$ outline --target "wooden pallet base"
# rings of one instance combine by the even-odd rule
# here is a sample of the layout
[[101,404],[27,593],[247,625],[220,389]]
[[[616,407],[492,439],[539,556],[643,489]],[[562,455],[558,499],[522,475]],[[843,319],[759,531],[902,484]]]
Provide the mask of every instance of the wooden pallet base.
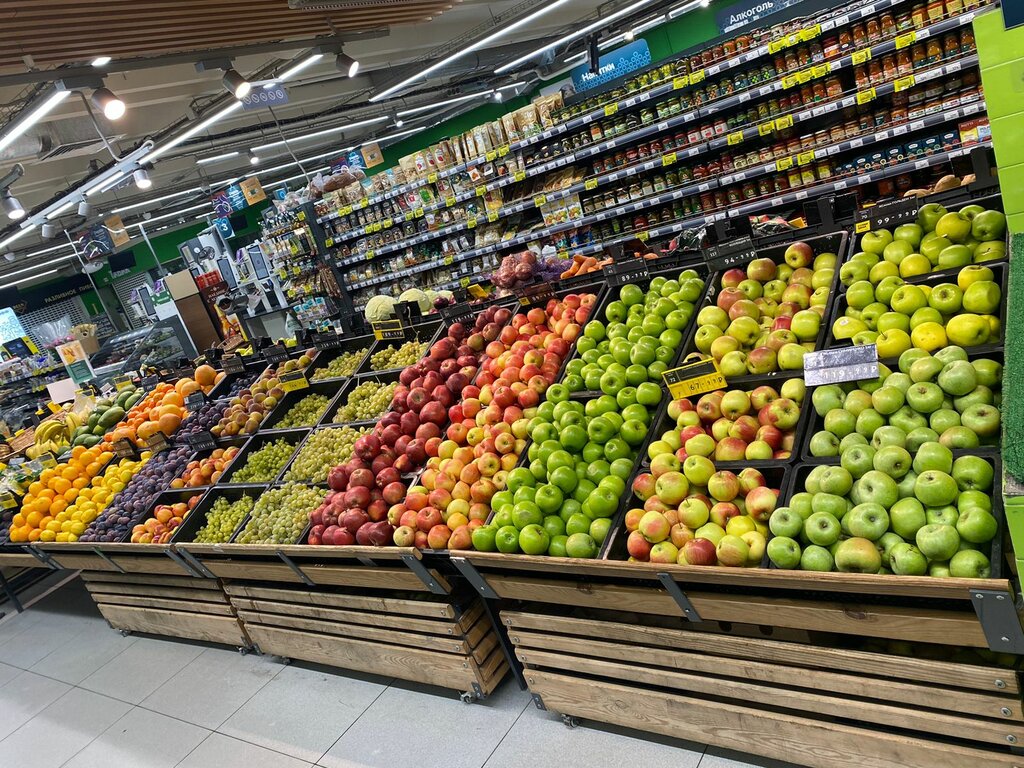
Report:
[[501,614],[532,692],[539,695],[547,708],[560,713],[706,743],[817,768],[1022,768],[1024,760],[1010,749],[1024,742],[1024,717],[1017,671],[991,664],[902,656],[883,651],[828,645],[829,638],[820,635],[803,642],[754,636],[757,628],[741,627],[727,633],[714,623],[685,625],[605,612],[579,611],[574,615],[508,610]]
[[228,583],[225,589],[250,638],[263,652],[342,668],[436,685],[480,696],[491,694],[508,669],[497,635],[478,597],[461,608],[445,597],[415,598],[391,591],[387,597],[274,586]]
[[177,576],[139,575],[84,571],[82,576],[101,613],[114,629],[204,641],[240,647],[250,647],[251,643],[218,581]]

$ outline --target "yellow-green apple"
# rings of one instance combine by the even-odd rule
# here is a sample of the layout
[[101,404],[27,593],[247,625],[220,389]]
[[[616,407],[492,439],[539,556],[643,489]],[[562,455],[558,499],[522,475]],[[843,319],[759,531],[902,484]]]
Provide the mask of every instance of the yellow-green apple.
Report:
[[714,456],[716,461],[742,461],[745,457],[746,447],[747,443],[741,439],[733,437],[725,437],[716,444]]
[[985,210],[975,214],[971,219],[971,235],[978,241],[1000,241],[1005,237],[1007,220],[1002,212],[994,210]]
[[777,272],[777,266],[770,258],[759,258],[751,261],[747,266],[746,275],[751,279],[764,283],[775,279]]
[[991,574],[991,565],[989,559],[981,552],[967,549],[958,552],[949,560],[949,568],[950,576],[957,578],[988,578]]
[[764,486],[759,486],[748,492],[745,498],[745,502],[748,515],[757,521],[767,522],[777,503],[777,495],[775,491]]
[[740,482],[737,475],[730,471],[726,470],[721,470],[714,473],[708,480],[707,485],[708,491],[712,497],[718,501],[723,502],[731,501],[739,495],[740,489]]
[[727,534],[718,543],[716,549],[716,553],[719,565],[731,567],[746,567],[750,549],[747,544],[741,537]]
[[787,398],[777,398],[761,409],[758,414],[758,421],[762,424],[772,425],[784,431],[795,427],[800,415],[800,406],[795,402]]
[[679,506],[678,513],[680,522],[695,531],[705,525],[708,521],[710,517],[710,506],[700,499],[692,496],[683,501]]
[[945,524],[928,524],[918,530],[915,537],[915,543],[917,547],[925,557],[932,561],[943,561],[948,560],[959,551],[961,537],[954,526]]
[[791,268],[796,269],[802,267],[806,267],[812,264],[814,257],[814,252],[810,245],[804,242],[795,242],[788,247],[784,254],[784,260]]
[[767,544],[766,550],[770,560],[780,569],[794,569],[799,566],[801,553],[799,544],[792,537],[776,535]]
[[985,459],[975,456],[965,455],[957,458],[953,463],[951,473],[961,491],[985,491],[991,489],[994,473],[992,465]]

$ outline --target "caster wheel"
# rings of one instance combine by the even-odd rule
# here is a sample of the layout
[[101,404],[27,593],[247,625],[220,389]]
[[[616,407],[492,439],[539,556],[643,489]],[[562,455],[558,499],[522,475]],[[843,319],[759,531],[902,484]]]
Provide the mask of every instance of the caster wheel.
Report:
[[131,631],[130,630],[120,629],[122,630],[118,630],[121,636],[123,637],[127,637],[131,635]]
[[470,692],[461,692],[460,695],[460,700],[465,704],[473,704],[476,698],[474,694]]
[[249,654],[250,650],[249,648],[242,646],[237,649],[240,655],[244,656]]
[[574,729],[579,726],[579,721],[576,717],[569,715],[562,715],[561,718],[563,723],[567,728]]

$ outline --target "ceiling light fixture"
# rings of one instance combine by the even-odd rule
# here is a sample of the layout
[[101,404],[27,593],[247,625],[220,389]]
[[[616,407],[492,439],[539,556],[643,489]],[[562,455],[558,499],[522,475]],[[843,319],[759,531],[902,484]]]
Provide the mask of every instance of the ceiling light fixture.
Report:
[[74,201],[68,201],[46,214],[46,218],[50,220],[58,218],[61,214],[69,209],[74,205]]
[[566,4],[570,0],[555,0],[545,4],[533,12],[501,28],[479,40],[441,59],[428,67],[371,97],[369,102],[375,102],[403,89],[408,85],[421,80],[431,73],[448,65],[458,59],[474,51],[489,47],[496,40],[507,35],[520,28],[531,24],[538,18]]
[[128,227],[139,227],[152,222],[176,217],[185,213],[203,208],[209,207],[210,202],[204,202],[199,204],[172,212],[156,216],[152,216],[144,222],[137,222],[126,226]]
[[106,87],[101,87],[94,91],[91,98],[93,103],[100,109],[108,120],[116,121],[122,117],[126,111],[125,103]]
[[[307,174],[298,174],[271,183],[265,187],[268,188],[276,186],[295,180],[307,178]],[[327,166],[315,169],[309,172],[311,174],[315,174],[321,172],[330,170],[331,166]]]
[[237,99],[244,99],[251,91],[252,86],[247,80],[234,69],[226,69],[222,78],[222,86]]
[[232,151],[225,153],[205,158],[196,159],[198,164],[205,164],[217,162],[240,155],[238,151]]
[[6,238],[0,241],[0,248],[2,248],[9,245],[34,229],[34,226],[30,225],[31,226],[25,226],[20,229]]
[[189,128],[181,134],[155,149],[148,156],[147,161],[151,162],[189,139],[243,106],[241,102],[236,100],[207,118]]
[[0,139],[0,150],[4,149],[33,126],[43,117],[50,112],[66,98],[70,92],[65,90],[55,90],[36,107],[23,116],[13,122]]
[[106,177],[89,187],[84,193],[87,197],[93,194],[105,192],[119,184],[126,175],[127,171],[120,170],[115,173]]
[[399,117],[406,116],[436,109],[469,100],[485,98],[492,96],[495,91],[501,91],[511,89],[515,89],[527,85],[527,81],[518,81],[510,84],[501,86],[496,89],[489,89],[453,97],[445,100],[429,104],[412,107],[396,112]]
[[263,87],[266,91],[272,88],[279,82],[285,81],[314,64],[324,57],[322,53],[314,53],[302,61],[285,70],[274,79],[265,83]]
[[46,271],[34,274],[16,281],[11,282],[9,285],[16,285],[31,281],[47,275],[53,274],[59,271],[59,267]]
[[144,190],[152,187],[152,181],[147,171],[141,168],[134,171],[133,176],[136,185],[139,189]]
[[[48,259],[42,263],[29,266],[16,270],[8,272],[4,272],[0,277],[4,279],[35,270],[42,266],[47,266],[70,260],[75,258],[75,254],[74,253],[60,257]],[[23,255],[21,258],[28,258],[36,255],[48,253],[57,250],[65,249],[69,247],[67,243],[32,253]]]
[[54,224],[48,223],[44,223],[41,228],[40,231],[41,236],[45,239],[52,239],[57,233],[57,228]]
[[259,164],[260,160],[257,154],[250,150],[248,152],[249,161],[250,165],[255,165]]
[[21,220],[25,215],[25,210],[18,199],[12,195],[9,189],[4,191],[0,203],[3,209],[7,214],[8,218],[12,220]]
[[667,17],[669,20],[673,20],[699,7],[707,7],[708,4],[704,3],[703,0],[695,0],[673,9],[668,12]]
[[359,70],[360,65],[359,61],[340,51],[335,58],[335,66],[338,70],[346,73],[348,78],[352,78],[356,76]]
[[94,58],[91,62],[91,66],[96,68],[100,68],[105,66],[110,63],[112,57],[108,56],[101,56]]
[[533,59],[543,53],[556,48],[561,45],[583,37],[598,29],[609,26],[610,23],[637,10],[655,1],[653,0],[639,0],[611,14],[606,15],[594,22],[540,47],[499,67],[494,70],[495,74],[501,74],[511,70]]
[[119,213],[154,204],[155,203],[191,194],[202,191],[200,187],[194,187],[188,189],[154,198],[149,199],[141,202],[119,207],[112,209],[111,213]]
[[299,142],[328,135],[347,131],[355,128],[387,121],[386,117],[382,116],[340,126],[333,127],[312,133],[290,137],[286,140],[281,140],[260,145],[255,146],[251,148],[254,152],[278,146],[283,146],[290,142]]

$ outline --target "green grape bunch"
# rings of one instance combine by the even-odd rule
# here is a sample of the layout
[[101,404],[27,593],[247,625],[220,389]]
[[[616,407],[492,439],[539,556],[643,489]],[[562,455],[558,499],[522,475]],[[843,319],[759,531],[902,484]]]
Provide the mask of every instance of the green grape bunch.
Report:
[[245,496],[232,503],[224,496],[217,498],[206,518],[206,522],[196,534],[194,541],[200,543],[226,543],[246,515],[252,510],[255,503],[253,497]]
[[312,381],[317,381],[325,379],[348,377],[353,375],[367,352],[367,347],[353,352],[346,352],[333,359],[328,365],[315,371],[312,377]]
[[333,423],[341,424],[374,419],[386,412],[390,406],[394,392],[398,386],[397,382],[384,384],[373,381],[367,381],[355,387],[349,394],[345,404],[339,408],[334,417]]
[[273,426],[277,429],[281,429],[314,425],[322,417],[330,403],[330,397],[314,393],[305,396],[288,410],[281,420]]
[[310,513],[318,507],[327,493],[327,489],[295,484],[288,484],[279,488],[273,488],[262,494],[254,506],[248,523],[245,528],[239,535],[236,543],[245,544],[292,544],[297,541],[308,523]]
[[424,355],[428,347],[426,343],[415,341],[403,343],[400,347],[388,347],[383,349],[371,356],[371,370],[376,371],[382,371],[403,368],[416,362]]
[[339,428],[325,428],[313,432],[301,448],[284,477],[289,482],[325,483],[331,468],[348,461],[352,457],[355,440],[370,432],[371,428],[354,429],[346,426]]
[[296,446],[283,438],[279,439],[266,445],[250,454],[247,458],[245,465],[236,471],[230,478],[231,483],[260,482],[271,482],[277,477],[293,455]]

